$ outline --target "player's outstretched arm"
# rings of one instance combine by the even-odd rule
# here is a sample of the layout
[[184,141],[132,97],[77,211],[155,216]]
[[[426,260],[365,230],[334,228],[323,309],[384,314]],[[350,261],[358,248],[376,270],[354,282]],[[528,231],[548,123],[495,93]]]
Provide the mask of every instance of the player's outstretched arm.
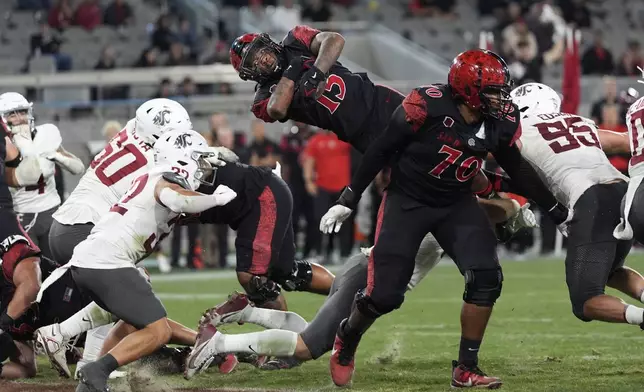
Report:
[[54,174],[55,168],[54,163],[44,157],[36,156],[23,156],[18,148],[12,142],[8,137],[5,137],[6,146],[5,167],[6,165],[5,175],[5,179],[8,185],[12,187],[20,187],[37,184],[41,176],[48,178]]
[[416,132],[413,127],[408,121],[406,110],[402,104],[394,112],[385,130],[369,147],[365,153],[360,165],[353,176],[350,188],[359,197],[376,176],[385,166],[396,152],[404,148],[407,144],[411,142]]
[[155,198],[159,203],[176,213],[199,213],[213,207],[226,205],[237,196],[236,192],[224,185],[219,185],[212,195],[204,194],[189,190],[175,182],[171,182],[166,179],[161,179],[157,184],[155,190]]
[[599,129],[598,134],[601,146],[603,151],[607,153],[611,153],[615,154],[620,153],[630,153],[630,142],[628,137],[628,133],[620,133],[607,130]]
[[523,158],[517,145],[513,145],[500,148],[494,156],[498,164],[502,167],[512,180],[517,193],[536,202],[538,205],[546,210],[553,221],[558,225],[566,221],[568,217],[568,208],[559,203],[555,197],[541,179],[530,163]]
[[83,162],[77,157],[73,154],[67,151],[61,145],[50,158],[52,160],[56,162],[62,166],[66,170],[75,175],[81,174],[85,169]]

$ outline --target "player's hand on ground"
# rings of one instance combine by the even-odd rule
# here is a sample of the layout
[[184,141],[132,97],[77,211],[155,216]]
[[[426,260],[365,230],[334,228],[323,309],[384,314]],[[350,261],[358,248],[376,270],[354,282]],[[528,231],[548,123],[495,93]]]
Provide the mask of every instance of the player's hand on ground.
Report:
[[236,198],[237,194],[235,191],[225,185],[219,185],[214,191],[213,195],[216,199],[217,206],[222,206],[227,204],[231,201]]
[[338,233],[344,220],[346,220],[351,214],[353,210],[345,206],[338,204],[336,204],[328,210],[326,214],[321,218],[320,225],[320,231],[326,234],[334,233]]

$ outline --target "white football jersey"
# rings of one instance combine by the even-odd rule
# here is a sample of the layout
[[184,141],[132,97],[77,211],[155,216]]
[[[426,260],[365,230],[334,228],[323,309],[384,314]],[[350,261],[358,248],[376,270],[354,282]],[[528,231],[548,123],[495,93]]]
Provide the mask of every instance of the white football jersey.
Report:
[[84,268],[103,269],[111,269],[131,267],[151,253],[157,243],[170,233],[179,214],[174,212],[157,202],[154,195],[156,185],[162,177],[162,169],[157,168],[143,174],[134,180],[130,188],[124,194],[98,222],[94,227],[88,238],[75,247],[70,265]]
[[[48,178],[41,176],[37,184],[20,188],[9,188],[13,198],[14,211],[17,213],[39,213],[53,208],[61,204],[61,200],[56,188],[55,178],[53,175]],[[47,141],[61,138],[59,128],[53,124],[43,124],[36,127],[36,133],[34,138],[32,154],[38,155],[43,153],[47,153],[58,148],[57,146],[49,146]]]
[[631,158],[629,162],[629,174],[631,178],[638,176],[644,175],[644,96],[630,106],[626,116],[626,124],[628,129],[631,153]]
[[575,115],[563,113],[552,113],[550,114],[524,115],[521,120],[522,133],[520,139],[522,157],[531,163],[544,182],[559,201],[571,209],[582,194],[593,185],[609,182],[618,179],[629,180],[616,169],[612,165],[601,148],[596,125],[592,120]]
[[138,137],[134,125],[136,120],[132,119],[127,123],[125,128],[116,135],[94,159],[76,187],[68,198],[53,216],[59,223],[70,225],[74,224],[91,223],[96,224],[124,194],[129,188],[133,180],[137,178],[154,167],[154,152],[152,147],[146,144]]

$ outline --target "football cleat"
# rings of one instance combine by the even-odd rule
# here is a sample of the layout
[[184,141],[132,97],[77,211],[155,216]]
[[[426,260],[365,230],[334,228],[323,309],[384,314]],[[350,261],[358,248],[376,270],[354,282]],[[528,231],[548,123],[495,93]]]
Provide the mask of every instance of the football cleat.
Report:
[[252,308],[253,306],[248,298],[246,294],[235,292],[229,296],[228,300],[210,309],[205,313],[210,320],[211,325],[217,327],[223,324],[231,323],[235,323],[243,324],[244,320],[243,317],[246,310]]
[[69,345],[69,340],[64,339],[60,331],[60,324],[53,324],[38,329],[35,334],[36,338],[36,343],[39,347],[47,356],[53,369],[57,371],[61,377],[71,378],[71,373],[67,363],[66,352]]
[[459,364],[455,359],[452,363],[452,375],[451,388],[469,388],[492,389],[497,389],[502,386],[502,382],[499,378],[487,376],[478,366],[471,367],[467,367],[463,364]]
[[348,319],[344,319],[341,323],[338,329],[333,346],[332,353],[330,359],[330,369],[331,377],[335,385],[340,386],[348,385],[351,381],[354,373],[355,367],[354,357],[360,340],[359,336],[347,336],[344,332],[344,326]]
[[301,365],[302,362],[293,357],[286,357],[282,358],[275,358],[267,362],[260,367],[261,370],[284,370],[293,368]]
[[192,350],[186,359],[186,363],[184,371],[184,378],[189,380],[190,379],[199,372],[201,372],[207,368],[215,359],[215,355],[218,354],[215,347],[216,339],[219,335],[216,327],[211,324],[211,320],[207,311],[200,320],[196,342]]
[[75,392],[110,392],[110,389],[107,384],[107,378],[103,377],[101,371],[97,367],[96,362],[91,362],[78,371],[79,384]]
[[217,365],[220,373],[225,374],[229,374],[235,369],[239,362],[237,356],[234,354],[227,354],[221,353],[223,354],[217,354],[214,361]]

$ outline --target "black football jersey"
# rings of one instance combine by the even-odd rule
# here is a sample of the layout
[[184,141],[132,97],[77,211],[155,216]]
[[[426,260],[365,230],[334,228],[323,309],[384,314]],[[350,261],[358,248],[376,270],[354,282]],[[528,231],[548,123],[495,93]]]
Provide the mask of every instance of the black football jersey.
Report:
[[226,166],[215,168],[215,180],[213,186],[203,185],[197,191],[208,194],[212,194],[218,185],[226,185],[237,193],[237,197],[224,206],[218,207],[214,207],[201,213],[200,220],[203,223],[229,224],[235,230],[238,222],[252,207],[254,202],[261,194],[264,190],[272,174],[270,168],[264,167],[257,167],[239,163],[227,163]]
[[488,152],[495,153],[500,147],[512,145],[520,135],[520,121],[517,108],[513,105],[512,111],[503,119],[486,118],[478,124],[467,124],[461,115],[448,85],[431,85],[415,89],[405,99],[402,105],[405,111],[406,120],[414,130],[413,140],[399,153],[397,164],[393,166],[391,180],[389,188],[399,190],[417,200],[431,205],[442,206],[451,204],[465,197],[471,197],[471,181],[480,170]]
[[[297,89],[286,117],[283,121],[292,120],[301,122],[334,132],[340,140],[351,142],[354,137],[362,132],[363,124],[367,123],[374,106],[375,92],[375,85],[368,78],[366,74],[353,73],[337,61],[330,69],[324,94],[313,105]],[[286,35],[281,44],[284,48],[288,64],[293,59],[301,56],[308,57],[304,68],[308,69],[307,64],[313,64],[316,56],[310,51],[310,46],[313,39],[320,31],[306,26],[297,26]],[[253,104],[252,111],[256,117],[267,122],[275,122],[267,113],[267,106],[270,96],[278,81],[274,81],[262,85],[258,85]]]

